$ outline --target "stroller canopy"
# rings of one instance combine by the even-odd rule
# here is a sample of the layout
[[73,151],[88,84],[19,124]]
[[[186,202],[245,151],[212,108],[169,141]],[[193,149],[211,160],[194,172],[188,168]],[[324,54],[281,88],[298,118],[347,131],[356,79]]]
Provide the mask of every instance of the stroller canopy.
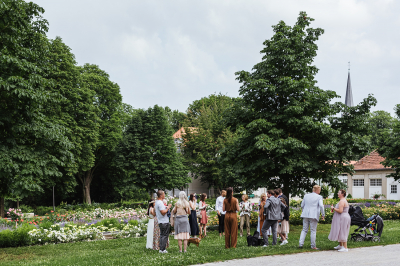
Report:
[[364,218],[362,210],[359,206],[355,206],[357,207],[351,207],[351,209],[352,209],[350,213],[352,212],[351,217],[351,225],[363,226],[368,223],[366,221]]

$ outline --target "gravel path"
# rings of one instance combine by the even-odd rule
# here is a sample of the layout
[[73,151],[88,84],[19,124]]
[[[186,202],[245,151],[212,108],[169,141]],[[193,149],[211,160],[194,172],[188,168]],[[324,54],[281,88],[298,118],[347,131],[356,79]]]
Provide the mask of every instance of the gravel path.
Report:
[[251,266],[269,264],[282,266],[287,265],[294,265],[298,266],[307,265],[319,265],[317,266],[326,265],[375,265],[399,265],[400,257],[399,253],[400,245],[396,244],[397,245],[379,246],[349,249],[349,252],[326,251],[302,253],[296,254],[267,256],[245,259],[232,260],[221,262],[203,264],[201,265],[214,266],[222,266],[227,265],[231,266],[235,265],[246,266]]

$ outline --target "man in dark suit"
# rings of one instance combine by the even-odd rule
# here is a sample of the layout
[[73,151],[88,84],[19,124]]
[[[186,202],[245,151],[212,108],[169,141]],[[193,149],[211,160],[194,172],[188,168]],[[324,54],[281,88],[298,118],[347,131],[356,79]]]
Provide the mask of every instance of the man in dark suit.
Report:
[[[281,188],[279,188],[275,189],[279,192],[279,194],[278,198],[284,198],[286,202],[286,203],[289,207],[289,201],[288,197],[284,195]],[[288,237],[288,233],[286,233],[286,240]],[[290,212],[288,211],[289,216],[290,216]]]
[[287,205],[289,206],[289,202],[288,197],[284,195],[281,188],[280,188],[275,189],[279,192],[279,194],[278,198],[282,198],[281,197],[285,199]]
[[282,220],[283,218],[282,213],[286,207],[281,201],[281,200],[275,197],[275,191],[273,190],[268,190],[267,193],[268,198],[264,207],[264,215],[266,215],[266,219],[261,230],[263,235],[264,241],[264,247],[268,247],[268,237],[267,232],[270,227],[272,231],[273,241],[272,245],[276,245],[277,243],[277,224],[278,220]]

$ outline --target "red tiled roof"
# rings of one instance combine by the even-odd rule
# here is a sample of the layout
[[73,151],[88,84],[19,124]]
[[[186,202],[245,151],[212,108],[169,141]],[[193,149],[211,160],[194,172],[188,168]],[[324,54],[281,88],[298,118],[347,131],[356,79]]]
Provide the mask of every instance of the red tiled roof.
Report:
[[[173,138],[175,139],[179,139],[182,138],[182,135],[185,134],[185,131],[183,126],[182,128],[178,130],[178,131],[173,134]],[[197,129],[194,127],[189,127],[190,130]]]
[[374,151],[368,155],[356,162],[352,162],[351,164],[353,164],[355,170],[369,170],[388,169],[380,163],[385,160],[384,159],[378,152]]

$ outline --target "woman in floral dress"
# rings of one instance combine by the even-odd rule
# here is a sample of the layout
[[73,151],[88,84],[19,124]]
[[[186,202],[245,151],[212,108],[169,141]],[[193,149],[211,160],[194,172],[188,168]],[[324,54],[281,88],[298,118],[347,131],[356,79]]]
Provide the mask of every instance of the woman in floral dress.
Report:
[[[158,221],[157,216],[154,216],[154,224],[153,241],[153,250],[159,250],[160,236],[160,230]],[[166,248],[170,247],[169,246],[169,238],[167,244]]]

